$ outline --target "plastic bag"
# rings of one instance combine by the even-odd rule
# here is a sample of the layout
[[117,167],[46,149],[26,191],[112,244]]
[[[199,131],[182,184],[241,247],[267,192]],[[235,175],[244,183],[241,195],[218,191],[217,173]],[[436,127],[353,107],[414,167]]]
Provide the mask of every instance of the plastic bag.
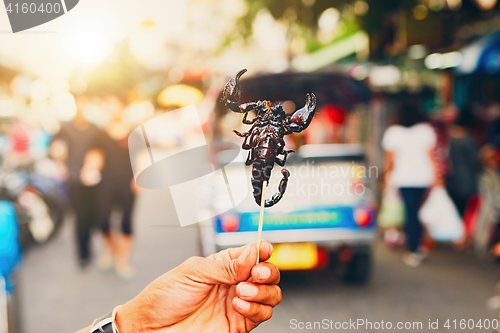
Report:
[[377,218],[379,227],[384,228],[395,228],[402,227],[404,223],[404,205],[400,196],[397,189],[393,187],[388,187],[384,192],[379,213]]
[[461,239],[464,235],[464,227],[458,212],[446,191],[443,187],[434,187],[423,204],[419,211],[419,218],[426,228],[430,236],[434,239],[440,241],[453,241]]
[[19,227],[14,207],[11,202],[5,201],[0,201],[0,277],[5,278],[6,286],[6,290],[11,293],[12,289],[12,284],[9,278],[10,275],[21,259],[21,249],[18,240],[18,229]]

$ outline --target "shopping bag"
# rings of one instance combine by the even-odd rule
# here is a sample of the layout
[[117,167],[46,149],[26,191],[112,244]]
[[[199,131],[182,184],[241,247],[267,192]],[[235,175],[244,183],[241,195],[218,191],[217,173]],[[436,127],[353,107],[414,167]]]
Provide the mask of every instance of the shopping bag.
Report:
[[453,241],[461,239],[464,235],[464,227],[458,212],[446,191],[443,187],[433,187],[428,196],[419,210],[419,218],[426,228],[430,236],[434,239],[440,241]]
[[382,228],[395,228],[402,227],[404,223],[404,205],[397,189],[393,187],[388,187],[384,192],[377,220],[378,220],[378,226]]
[[480,204],[480,199],[479,195],[474,195],[468,200],[464,214],[463,219],[464,226],[467,239],[472,239],[476,232],[477,223],[478,219]]
[[21,260],[21,249],[18,240],[18,223],[15,212],[15,209],[12,203],[7,201],[0,201],[0,280],[3,276],[5,280],[7,292],[12,292],[12,285],[9,278],[12,272]]

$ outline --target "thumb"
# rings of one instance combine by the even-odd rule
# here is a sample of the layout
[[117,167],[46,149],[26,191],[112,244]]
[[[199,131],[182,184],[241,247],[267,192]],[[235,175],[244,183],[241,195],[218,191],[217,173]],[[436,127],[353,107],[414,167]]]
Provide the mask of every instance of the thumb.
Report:
[[188,259],[179,267],[188,278],[197,282],[210,285],[223,284],[235,285],[250,278],[252,268],[256,265],[257,257],[257,249],[254,243],[248,245],[245,249],[237,258],[230,260],[219,260],[197,257],[193,257]]

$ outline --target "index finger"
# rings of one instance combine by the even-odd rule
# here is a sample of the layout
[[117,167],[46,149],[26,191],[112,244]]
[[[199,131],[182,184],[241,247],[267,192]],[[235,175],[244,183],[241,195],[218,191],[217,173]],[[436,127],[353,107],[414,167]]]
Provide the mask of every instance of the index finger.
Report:
[[[247,247],[252,246],[256,246],[254,242],[241,247],[235,248],[229,248],[213,254],[207,257],[210,259],[219,260],[232,260],[238,258],[244,251]],[[262,240],[260,247],[260,261],[264,261],[270,258],[273,251],[272,245],[266,240]]]

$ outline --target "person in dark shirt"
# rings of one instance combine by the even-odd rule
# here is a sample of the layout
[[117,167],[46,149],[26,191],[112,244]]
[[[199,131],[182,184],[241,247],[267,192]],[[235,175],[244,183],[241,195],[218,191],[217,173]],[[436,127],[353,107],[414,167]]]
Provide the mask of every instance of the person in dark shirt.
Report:
[[103,131],[87,121],[82,112],[83,105],[79,102],[79,106],[76,116],[71,122],[63,124],[58,134],[53,137],[51,145],[63,143],[67,151],[64,161],[67,168],[68,177],[67,182],[71,204],[76,217],[76,236],[77,242],[79,263],[82,268],[88,265],[91,257],[90,244],[91,229],[96,217],[96,196],[100,177],[99,173],[93,172],[85,172],[83,168],[87,154],[92,148],[98,138],[103,135]]
[[[132,213],[135,196],[135,185],[128,147],[129,128],[119,120],[114,120],[107,126],[106,131],[96,142],[94,151],[90,151],[88,155],[98,154],[103,162],[93,164],[101,171],[102,179],[97,193],[98,205],[97,221],[104,235],[106,250],[97,263],[102,270],[109,270],[113,264],[116,272],[119,277],[126,280],[130,279],[135,275],[129,261],[132,248]],[[111,232],[110,221],[111,214],[113,209],[121,211],[121,232]]]
[[474,117],[470,108],[464,108],[455,122],[450,131],[450,140],[448,156],[449,160],[449,172],[446,178],[446,187],[449,194],[456,206],[461,216],[463,217],[467,206],[472,197],[476,195],[478,191],[478,176],[480,169],[479,150],[473,139],[469,134],[469,129],[474,125]]
[[463,108],[450,131],[450,139],[448,155],[449,167],[449,171],[446,180],[446,188],[462,219],[465,229],[465,234],[462,240],[455,243],[456,250],[463,250],[470,244],[474,236],[475,224],[476,219],[474,217],[477,213],[479,203],[478,196],[478,178],[480,170],[479,150],[474,140],[470,134],[470,129],[474,127],[475,119],[471,108]]

